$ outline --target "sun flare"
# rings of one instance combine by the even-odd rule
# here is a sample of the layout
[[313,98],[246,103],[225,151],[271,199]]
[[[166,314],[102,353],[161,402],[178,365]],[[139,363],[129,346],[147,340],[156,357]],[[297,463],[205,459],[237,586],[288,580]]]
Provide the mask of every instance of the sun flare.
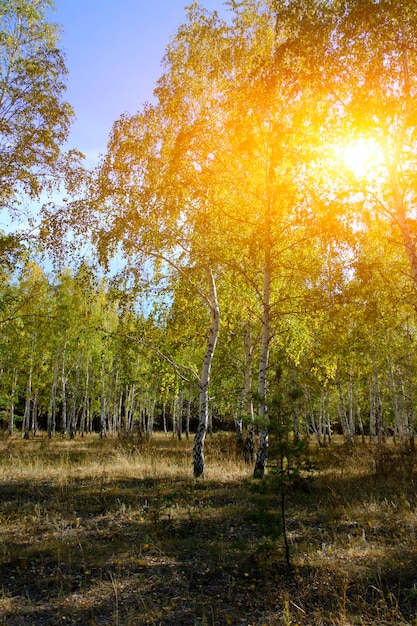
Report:
[[346,168],[358,178],[368,177],[376,174],[377,170],[383,165],[383,156],[381,148],[377,141],[369,138],[361,138],[352,140],[339,147],[339,155],[340,159]]

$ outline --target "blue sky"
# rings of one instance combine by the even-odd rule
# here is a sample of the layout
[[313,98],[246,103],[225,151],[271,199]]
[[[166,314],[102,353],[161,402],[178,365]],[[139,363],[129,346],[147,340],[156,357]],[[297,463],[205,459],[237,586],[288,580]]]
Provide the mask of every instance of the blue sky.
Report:
[[[55,0],[56,10],[52,20],[61,25],[63,30],[60,46],[66,56],[66,63],[69,73],[66,98],[74,108],[77,119],[74,123],[68,147],[80,149],[86,156],[88,165],[94,165],[99,154],[104,153],[113,122],[124,112],[133,113],[139,110],[144,102],[152,100],[152,92],[162,71],[161,62],[166,46],[185,17],[184,7],[192,2],[188,0]],[[224,12],[223,0],[202,0],[200,4],[210,10],[217,9],[220,13]]]

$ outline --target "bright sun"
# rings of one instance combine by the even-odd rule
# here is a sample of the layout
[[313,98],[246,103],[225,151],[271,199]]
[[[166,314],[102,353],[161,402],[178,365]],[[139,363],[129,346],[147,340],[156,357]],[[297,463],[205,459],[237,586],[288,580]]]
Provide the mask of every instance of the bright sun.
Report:
[[357,179],[377,175],[377,171],[383,164],[383,155],[380,147],[376,140],[368,138],[358,138],[338,147],[339,157],[347,169],[355,175]]

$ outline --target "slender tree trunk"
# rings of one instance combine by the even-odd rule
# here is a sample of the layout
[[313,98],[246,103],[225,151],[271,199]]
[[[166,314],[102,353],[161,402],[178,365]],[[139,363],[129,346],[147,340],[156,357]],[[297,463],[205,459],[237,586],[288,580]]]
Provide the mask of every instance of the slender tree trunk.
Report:
[[176,395],[175,395],[172,401],[172,412],[171,410],[172,418],[172,434],[174,437],[177,431],[177,399]]
[[127,396],[125,408],[125,416],[126,434],[132,433],[133,429],[133,418],[135,407],[135,400],[136,392],[135,385],[133,384],[129,387],[129,392]]
[[10,400],[9,418],[8,423],[8,435],[11,436],[14,430],[14,424],[15,402],[16,395],[17,379],[17,370],[14,368],[12,376],[12,386]]
[[312,406],[309,412],[310,420],[310,427],[312,431],[316,436],[319,447],[323,447],[323,426],[322,415],[321,408],[318,412],[318,416],[316,420],[315,410]]
[[404,430],[404,401],[401,407],[399,396],[397,392],[397,387],[394,372],[393,366],[390,357],[388,357],[388,380],[391,398],[391,403],[394,415],[394,440],[395,440],[397,432],[400,440],[403,440],[405,435]]
[[178,403],[178,427],[177,431],[178,439],[182,441],[183,421],[183,391],[182,386],[179,390]]
[[166,412],[166,403],[165,401],[163,402],[162,413],[163,429],[166,436],[168,433],[167,429]]
[[355,436],[356,431],[355,418],[354,406],[353,397],[354,399],[353,385],[352,381],[349,381],[348,386],[348,399],[349,403],[348,420],[348,425],[350,435],[353,441]]
[[25,406],[23,419],[22,424],[22,437],[26,439],[30,438],[29,437],[30,423],[31,410],[32,394],[32,385],[33,367],[31,362],[26,390]]
[[359,402],[357,385],[355,385],[354,396],[355,405],[355,409],[360,435],[361,433],[361,440],[364,445],[365,442],[365,436],[363,422],[361,414],[360,402]]
[[62,399],[62,432],[65,437],[68,431],[67,409],[66,386],[66,374],[65,370],[66,360],[66,343],[64,349],[62,360],[61,377]]
[[122,388],[121,388],[119,393],[118,408],[118,414],[117,431],[118,435],[125,431],[124,415],[123,410],[124,393],[124,389]]
[[55,432],[56,426],[56,391],[58,375],[58,361],[56,357],[54,361],[53,373],[53,377],[50,395],[49,406],[48,410],[47,429],[48,437],[50,440]]
[[102,361],[101,376],[101,383],[100,406],[100,438],[106,438],[106,416],[107,406],[105,391],[105,370],[104,357]]
[[77,400],[79,383],[80,375],[80,363],[78,359],[76,366],[76,379],[72,397],[71,407],[69,423],[70,438],[74,439],[76,431],[77,413]]
[[316,417],[315,410],[310,396],[309,401],[310,406],[309,411],[311,428],[313,432],[316,436],[319,447],[323,447],[325,445],[326,435],[326,400],[325,395],[321,392],[320,401],[320,405],[317,411],[317,419]]
[[376,426],[376,430],[378,441],[378,443],[382,443],[385,437],[383,423],[383,412],[381,400],[379,381],[379,377],[377,365],[375,358],[374,360],[373,366],[374,374],[374,400],[375,406]]
[[373,394],[373,384],[371,379],[369,386],[369,401],[370,423],[369,440],[371,444],[376,436],[376,419],[375,406]]
[[244,441],[243,438],[243,404],[244,400],[243,396],[244,392],[243,391],[239,398],[238,402],[236,419],[235,420],[236,444],[236,448],[237,454],[243,454]]
[[33,436],[34,434],[35,436],[38,431],[38,404],[39,392],[39,388],[37,385],[34,393],[31,410],[31,419],[30,428],[32,432]]
[[339,396],[339,411],[340,421],[343,433],[346,440],[349,445],[354,445],[354,432],[352,432],[349,415],[347,411],[346,406],[344,394],[341,382],[340,381],[337,383],[337,387]]
[[186,439],[188,440],[189,439],[190,431],[191,408],[191,390],[189,390],[188,397],[187,407],[186,420],[186,430],[185,428],[186,435]]
[[146,433],[146,406],[145,406],[143,398],[140,398],[139,405],[139,432]]
[[106,409],[107,427],[107,431],[110,436],[114,436],[116,434],[118,418],[118,411],[119,403],[118,392],[119,386],[118,382],[119,378],[117,368],[113,367],[111,375],[108,378],[110,383],[106,391]]
[[193,446],[194,477],[204,477],[205,471],[204,444],[208,426],[209,418],[209,390],[211,366],[214,355],[218,337],[220,322],[220,317],[215,280],[211,270],[207,270],[207,276],[209,283],[210,293],[208,301],[211,315],[211,324],[201,374],[199,386],[200,395],[199,414],[199,422]]
[[327,402],[325,415],[326,417],[325,427],[325,431],[327,435],[327,439],[330,445],[330,442],[331,444],[333,434],[332,429],[332,425],[330,416],[330,412],[328,406],[328,402]]
[[155,411],[156,399],[148,397],[145,402],[145,408],[144,406],[145,416],[145,429],[146,435],[150,438],[152,437],[154,429],[154,415]]
[[80,429],[81,437],[84,437],[85,432],[86,428],[86,423],[88,411],[88,407],[89,401],[88,402],[89,394],[89,368],[88,361],[86,361],[85,385],[83,404],[82,413],[80,423]]

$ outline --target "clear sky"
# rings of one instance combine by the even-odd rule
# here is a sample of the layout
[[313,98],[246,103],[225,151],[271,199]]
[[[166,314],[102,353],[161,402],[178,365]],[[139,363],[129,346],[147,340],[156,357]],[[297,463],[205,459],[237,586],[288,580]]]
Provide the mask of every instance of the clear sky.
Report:
[[[107,141],[113,123],[123,112],[134,113],[139,110],[144,102],[152,100],[152,92],[162,71],[161,62],[167,44],[185,18],[184,8],[192,0],[55,0],[56,10],[51,19],[61,25],[63,30],[60,47],[66,55],[66,64],[69,71],[66,98],[74,108],[77,119],[74,123],[69,142],[69,147],[80,149],[87,157],[89,165],[94,165],[98,155],[105,152]],[[220,14],[224,14],[223,0],[201,0],[200,4],[210,10],[216,9]]]

